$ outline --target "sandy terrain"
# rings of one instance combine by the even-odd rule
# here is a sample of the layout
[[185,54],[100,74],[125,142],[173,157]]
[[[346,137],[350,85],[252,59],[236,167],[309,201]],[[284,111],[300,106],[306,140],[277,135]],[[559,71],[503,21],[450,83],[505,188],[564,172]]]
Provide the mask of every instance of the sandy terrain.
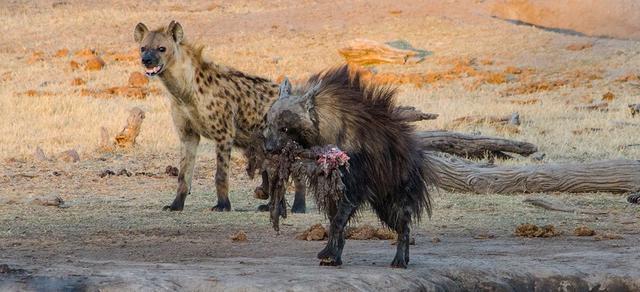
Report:
[[[548,194],[476,195],[436,192],[434,216],[414,228],[416,241],[408,271],[387,269],[395,250],[388,240],[347,241],[343,268],[318,268],[315,256],[325,242],[295,240],[295,235],[314,223],[327,223],[312,205],[308,214],[290,216],[277,237],[266,214],[253,211],[261,201],[251,197],[256,182],[246,178],[242,158],[235,156],[231,184],[232,213],[213,213],[207,210],[215,203],[213,180],[215,160],[211,142],[201,143],[192,192],[182,213],[163,213],[160,208],[172,200],[176,178],[163,173],[166,165],[176,165],[178,144],[161,84],[156,79],[143,86],[144,100],[103,92],[113,86],[126,86],[130,73],[140,71],[132,31],[140,20],[153,27],[179,19],[189,40],[206,44],[205,55],[212,60],[274,79],[285,74],[295,80],[343,61],[336,51],[352,39],[365,38],[382,42],[402,39],[434,53],[416,65],[375,65],[377,72],[399,74],[432,74],[440,77],[417,84],[401,84],[399,102],[440,114],[439,119],[417,125],[422,129],[445,129],[505,137],[535,143],[546,156],[543,162],[587,161],[614,158],[639,159],[638,120],[627,112],[627,104],[640,102],[640,42],[572,36],[517,25],[489,17],[488,1],[346,1],[336,4],[319,1],[196,1],[188,5],[151,1],[110,1],[39,1],[35,2],[9,1],[0,3],[3,35],[0,44],[0,204],[0,289],[79,288],[109,290],[164,290],[183,289],[292,290],[452,289],[542,290],[564,286],[567,290],[640,289],[640,260],[637,243],[640,238],[640,209],[618,194]],[[124,124],[129,109],[137,105],[147,113],[135,150],[104,152],[99,149],[100,127],[106,127],[112,137]],[[515,130],[484,124],[452,126],[451,120],[466,115],[502,115],[519,112],[524,123]],[[521,202],[529,196],[540,196],[582,208],[608,212],[604,216],[548,211]],[[563,234],[549,238],[519,238],[513,231],[521,223],[552,224]],[[82,64],[88,58],[74,53],[91,48],[107,63],[101,70],[85,71]],[[576,111],[573,107],[599,101],[608,92],[614,94],[607,111]],[[58,195],[65,201],[64,208],[34,204],[32,199]],[[76,148],[82,159],[74,164],[55,159],[60,152]],[[100,171],[124,168],[135,175],[99,177]],[[572,231],[583,224],[597,231],[595,236],[577,237]],[[234,242],[229,238],[241,229],[249,236],[247,242]],[[355,224],[379,224],[371,214],[365,214]],[[39,161],[33,154],[37,146],[53,161]],[[505,163],[540,163],[521,156]],[[55,56],[60,49],[69,49],[69,55]],[[75,77],[86,83],[72,86]],[[81,64],[73,70],[71,61]]]

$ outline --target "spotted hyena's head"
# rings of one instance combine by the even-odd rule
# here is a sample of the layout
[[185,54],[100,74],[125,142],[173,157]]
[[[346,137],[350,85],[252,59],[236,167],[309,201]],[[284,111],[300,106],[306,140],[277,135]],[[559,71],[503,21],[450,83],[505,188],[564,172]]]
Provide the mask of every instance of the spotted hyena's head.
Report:
[[306,148],[313,146],[318,134],[316,123],[313,117],[313,113],[314,102],[312,89],[300,96],[290,94],[292,90],[289,80],[285,78],[280,87],[280,94],[278,99],[272,106],[266,115],[267,125],[263,133],[265,138],[265,147],[268,152],[278,152],[285,146],[288,141],[294,141]]
[[149,31],[146,25],[142,23],[137,24],[134,30],[134,39],[140,45],[141,61],[145,69],[145,74],[150,77],[161,74],[165,69],[171,65],[178,50],[180,44],[183,40],[183,30],[181,26],[178,22],[173,21],[165,28]]

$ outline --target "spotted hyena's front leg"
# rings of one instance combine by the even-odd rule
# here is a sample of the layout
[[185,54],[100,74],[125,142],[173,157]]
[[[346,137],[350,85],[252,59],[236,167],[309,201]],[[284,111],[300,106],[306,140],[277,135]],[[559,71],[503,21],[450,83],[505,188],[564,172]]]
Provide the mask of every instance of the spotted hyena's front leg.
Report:
[[178,177],[178,185],[175,198],[171,205],[164,206],[163,210],[178,211],[183,210],[184,204],[186,197],[190,192],[197,150],[200,139],[200,135],[188,129],[179,129],[179,134],[181,142],[181,152],[180,165]]
[[222,141],[217,143],[217,167],[216,171],[215,180],[217,195],[218,200],[216,205],[210,210],[215,211],[231,211],[231,206],[228,195],[229,189],[229,184],[228,180],[229,172],[229,164],[231,156],[232,142],[230,141]]

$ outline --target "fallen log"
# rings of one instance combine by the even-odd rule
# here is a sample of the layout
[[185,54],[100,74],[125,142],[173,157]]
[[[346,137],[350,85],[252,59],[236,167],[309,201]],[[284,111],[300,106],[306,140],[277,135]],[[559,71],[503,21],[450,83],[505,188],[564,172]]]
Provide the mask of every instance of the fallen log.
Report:
[[350,42],[347,47],[338,50],[339,52],[348,63],[363,65],[370,65],[384,63],[407,64],[420,63],[429,52],[412,48],[408,44],[401,42],[394,47],[393,45],[397,43],[385,44],[370,40],[364,39],[357,39]]
[[131,109],[129,117],[128,117],[126,126],[123,129],[115,138],[115,143],[117,147],[127,148],[135,145],[136,139],[139,134],[142,123],[145,117],[144,111],[137,107]]
[[444,131],[421,131],[416,133],[423,146],[424,150],[438,151],[473,159],[480,159],[484,158],[488,155],[500,158],[512,158],[507,152],[528,156],[538,151],[537,147],[533,144],[527,142],[523,142],[499,138],[483,136],[474,136],[461,133]]
[[583,193],[594,192],[627,193],[640,191],[640,160],[613,160],[584,163],[531,165],[521,166],[491,166],[481,165],[444,153],[425,151],[425,161],[437,174],[439,181],[438,186],[443,189],[452,191],[477,193],[481,194],[490,193],[502,193],[509,194],[520,193],[553,192]]
[[408,122],[415,122],[425,120],[433,120],[438,118],[438,114],[429,113],[425,113],[411,106],[399,106],[395,108],[396,114],[404,120]]

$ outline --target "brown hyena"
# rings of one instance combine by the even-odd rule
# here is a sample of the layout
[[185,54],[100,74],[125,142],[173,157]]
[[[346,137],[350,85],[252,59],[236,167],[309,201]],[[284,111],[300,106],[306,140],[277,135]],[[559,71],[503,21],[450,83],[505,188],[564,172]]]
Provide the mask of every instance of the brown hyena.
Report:
[[[140,45],[141,59],[146,75],[159,77],[170,94],[172,117],[181,142],[181,155],[179,168],[177,194],[172,204],[164,207],[165,210],[177,211],[183,209],[186,196],[190,192],[196,154],[201,137],[209,138],[216,142],[217,152],[217,167],[215,179],[218,200],[212,211],[230,211],[231,205],[228,196],[228,181],[230,154],[233,146],[245,149],[254,142],[254,131],[263,131],[266,112],[278,96],[278,85],[264,78],[249,75],[234,69],[206,61],[202,57],[203,46],[195,46],[185,41],[182,26],[173,20],[168,26],[151,31],[143,23],[139,23],[134,29],[134,38]],[[292,212],[304,212],[305,206],[303,187],[298,183]]]
[[325,209],[330,220],[329,240],[326,246],[318,255],[322,265],[340,265],[342,252],[345,242],[345,226],[355,213],[362,210],[362,205],[369,205],[376,213],[382,222],[397,232],[398,236],[397,252],[391,266],[405,268],[409,260],[409,233],[412,220],[419,220],[424,212],[431,214],[431,206],[428,187],[434,184],[435,173],[424,163],[422,148],[412,128],[395,108],[395,90],[363,82],[358,72],[350,74],[349,67],[343,66],[311,77],[306,84],[293,92],[286,79],[281,86],[280,97],[272,106],[267,115],[267,126],[263,133],[267,151],[277,153],[292,140],[304,148],[333,144],[349,155],[349,169],[341,169],[344,190],[335,203],[336,209]]

